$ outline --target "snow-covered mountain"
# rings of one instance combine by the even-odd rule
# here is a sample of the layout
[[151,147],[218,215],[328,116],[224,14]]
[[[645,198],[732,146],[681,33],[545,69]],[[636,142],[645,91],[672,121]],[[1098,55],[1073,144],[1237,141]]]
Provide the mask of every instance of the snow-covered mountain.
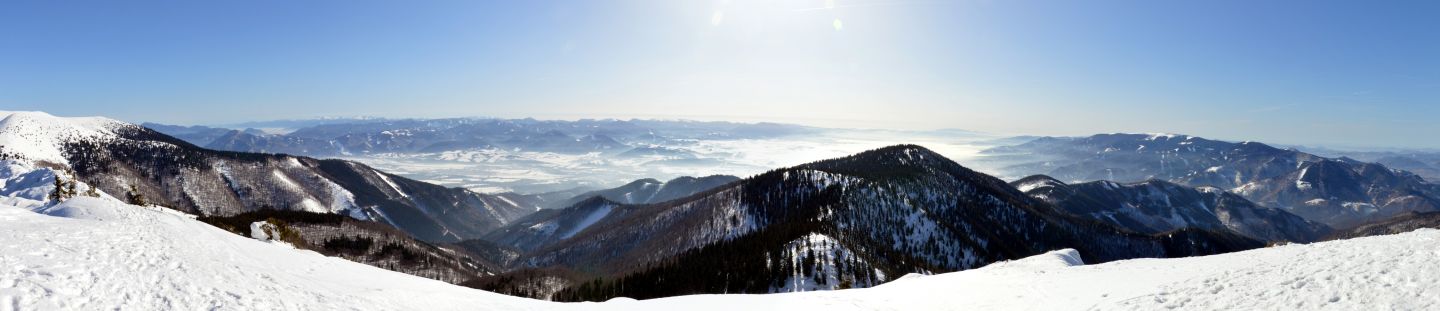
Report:
[[[501,272],[501,263],[476,253],[474,248],[456,247],[446,249],[416,240],[408,234],[383,223],[359,220],[346,215],[290,210],[259,210],[228,216],[186,216],[246,237],[264,235],[283,241],[297,248],[316,251],[326,255],[339,257],[389,270],[455,283]],[[156,206],[142,206],[119,207],[117,212],[111,206],[123,206],[116,197],[78,180],[63,170],[47,167],[39,167],[30,161],[0,160],[0,205],[29,209],[48,214],[72,217],[84,217],[102,220],[127,215],[126,209],[174,210]],[[105,207],[97,209],[71,209],[66,206],[77,205],[99,205]],[[269,229],[260,229],[256,224],[263,224]],[[58,184],[63,192],[56,191]]]
[[1023,144],[989,149],[984,152],[1011,164],[1002,170],[1007,175],[1024,176],[1042,174],[1067,182],[1103,180],[1134,182],[1157,179],[1194,187],[1216,187],[1242,196],[1263,206],[1277,208],[1337,228],[1348,228],[1368,222],[1382,220],[1409,212],[1425,212],[1440,211],[1440,185],[1429,183],[1415,174],[1346,158],[1326,158],[1290,149],[1281,149],[1254,142],[1231,143],[1185,135],[1161,134],[1102,134],[1078,138],[1043,137]]
[[141,128],[111,119],[98,117],[76,118],[59,118],[40,112],[14,112],[0,111],[0,155],[12,159],[23,159],[49,163],[49,165],[66,165],[68,161],[65,145],[81,141],[116,140],[120,134],[136,131]]
[[121,195],[133,192],[142,195],[152,203],[203,216],[226,216],[267,209],[283,209],[347,215],[357,219],[385,222],[426,241],[447,242],[475,238],[534,211],[537,207],[503,197],[481,194],[458,188],[447,188],[382,172],[356,162],[317,159],[279,154],[263,154],[207,150],[143,127],[104,118],[61,118],[38,112],[0,112],[0,158],[26,162],[63,171],[106,193]]
[[76,198],[59,205],[34,209],[0,203],[0,278],[0,307],[8,310],[101,309],[233,309],[474,310],[784,310],[1062,310],[1255,309],[1424,310],[1440,308],[1440,262],[1435,244],[1440,244],[1440,230],[1426,229],[1403,234],[1268,248],[1220,255],[1174,259],[1140,259],[1085,265],[1075,250],[1058,250],[967,271],[925,276],[911,274],[874,288],[765,295],[697,295],[638,301],[621,297],[601,303],[556,303],[495,294],[384,270],[229,233],[170,210],[121,204],[114,200]]
[[1432,150],[1339,150],[1317,147],[1298,147],[1302,150],[1310,153],[1333,158],[1347,157],[1366,162],[1378,163],[1390,168],[1399,169],[1414,173],[1432,183],[1440,181],[1440,151]]
[[564,267],[581,271],[598,271],[610,281],[574,285],[552,298],[565,300],[596,299],[617,295],[645,298],[695,293],[799,291],[873,286],[910,272],[942,272],[969,269],[998,261],[1020,258],[1059,248],[1080,248],[1087,260],[1099,262],[1141,257],[1175,257],[1235,251],[1263,246],[1261,242],[1231,233],[1192,228],[1157,236],[1127,233],[1115,227],[1060,213],[1000,180],[963,167],[921,146],[901,145],[864,152],[852,156],[778,169],[680,200],[648,205],[627,205],[597,198],[558,212],[548,219],[528,218],[486,237],[529,251],[520,262],[529,267]]
[[1281,210],[1259,206],[1237,195],[1212,187],[1192,188],[1160,180],[1123,184],[1107,181],[1067,184],[1043,175],[1036,175],[1012,182],[1014,186],[1031,196],[1051,204],[1066,213],[1092,219],[1141,233],[1154,234],[1189,228],[1234,232],[1257,240],[1273,242],[1313,242],[1330,233],[1331,229],[1325,225],[1310,221]]

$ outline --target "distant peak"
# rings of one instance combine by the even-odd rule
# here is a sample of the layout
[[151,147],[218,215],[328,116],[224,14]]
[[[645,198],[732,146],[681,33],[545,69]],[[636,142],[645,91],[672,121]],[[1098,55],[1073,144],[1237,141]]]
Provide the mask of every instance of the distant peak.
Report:
[[1221,194],[1227,192],[1224,190],[1216,187],[1210,186],[1201,186],[1196,188],[1196,191],[1197,190],[1204,193],[1217,194]]
[[1145,139],[1150,140],[1168,140],[1177,138],[1184,139],[1189,139],[1191,136],[1181,134],[1167,133],[1149,133],[1146,135],[1150,135]]
[[0,112],[0,148],[6,153],[17,155],[30,160],[66,163],[62,150],[64,144],[79,140],[105,138],[117,136],[115,131],[130,124],[103,117],[57,117],[44,112],[27,111],[25,112]]
[[1037,175],[1032,175],[1016,180],[1017,183],[1022,182],[1045,182],[1049,183],[1066,184],[1059,180],[1047,175],[1041,174],[1035,174]]
[[1032,190],[1048,187],[1065,186],[1065,183],[1047,175],[1033,175],[1011,182],[1011,186],[1016,188],[1023,192],[1028,192]]
[[593,207],[610,206],[617,206],[622,204],[617,202],[616,202],[599,195],[595,195],[578,202],[566,208],[569,209],[584,209]]
[[879,176],[896,176],[918,174],[927,174],[939,171],[949,171],[969,173],[975,173],[960,165],[926,148],[916,145],[906,144],[885,147],[862,152],[850,156],[814,162],[797,167],[804,169],[813,169],[835,173],[840,173]]
[[1152,178],[1141,182],[1139,184],[1150,186],[1159,187],[1182,187],[1175,183],[1165,180]]
[[911,144],[903,144],[899,145],[895,145],[862,152],[855,155],[852,157],[874,157],[876,156],[902,158],[921,159],[928,157],[940,157],[940,155],[922,146]]
[[631,182],[626,186],[641,186],[649,184],[661,184],[662,182],[656,179],[652,178],[645,178],[639,179]]

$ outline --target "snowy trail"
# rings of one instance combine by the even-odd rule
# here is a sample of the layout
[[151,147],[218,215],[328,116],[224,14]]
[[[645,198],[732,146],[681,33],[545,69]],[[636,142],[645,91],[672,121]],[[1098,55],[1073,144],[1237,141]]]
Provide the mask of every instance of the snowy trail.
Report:
[[1272,248],[1207,257],[1129,260],[1097,265],[1080,265],[1073,250],[1062,250],[963,272],[926,276],[911,276],[870,289],[760,295],[697,295],[641,301],[618,299],[603,303],[554,303],[500,295],[406,275],[234,235],[165,209],[132,206],[105,199],[77,198],[39,213],[15,206],[0,206],[0,310],[190,309],[391,310],[838,310],[1270,310],[1313,309],[1336,310],[1435,310],[1440,304],[1440,230],[1427,229],[1405,234]]

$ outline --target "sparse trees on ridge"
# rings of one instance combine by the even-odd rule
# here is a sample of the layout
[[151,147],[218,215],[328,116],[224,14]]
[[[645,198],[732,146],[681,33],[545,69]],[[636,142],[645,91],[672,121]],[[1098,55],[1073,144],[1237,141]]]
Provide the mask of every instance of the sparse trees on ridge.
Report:
[[62,201],[67,198],[66,196],[64,184],[59,175],[54,177],[54,183],[53,188],[51,192],[47,198],[55,203],[63,202]]
[[96,197],[96,198],[100,197],[100,195],[98,191],[98,188],[92,185],[93,186],[89,186],[87,191],[86,191],[85,195],[91,197]]
[[126,195],[126,200],[128,204],[143,206],[147,206],[149,205],[145,198],[143,194],[141,194],[136,186],[132,184],[129,190]]
[[53,181],[53,188],[47,199],[55,203],[60,203],[79,194],[77,189],[78,185],[76,180],[72,178],[65,180],[65,176],[57,172]]

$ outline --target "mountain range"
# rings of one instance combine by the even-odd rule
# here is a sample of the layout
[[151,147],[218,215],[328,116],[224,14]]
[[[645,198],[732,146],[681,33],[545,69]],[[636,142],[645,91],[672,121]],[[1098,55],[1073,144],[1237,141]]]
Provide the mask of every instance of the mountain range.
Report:
[[622,153],[637,147],[695,139],[765,138],[809,132],[816,129],[801,126],[770,123],[749,124],[745,123],[648,120],[606,120],[548,121],[529,119],[452,118],[448,119],[364,119],[306,124],[283,133],[273,133],[253,128],[231,129],[200,126],[178,126],[148,123],[144,125],[197,145],[218,150],[325,156],[397,153],[430,153],[456,150],[490,148],[563,153],[585,153],[589,152]]
[[1035,175],[1011,183],[1030,196],[1051,204],[1069,214],[1084,217],[1141,233],[1154,234],[1189,228],[1199,228],[1209,230],[1229,230],[1253,239],[1270,242],[1310,242],[1319,240],[1332,231],[1328,226],[1307,220],[1285,211],[1260,206],[1242,197],[1214,187],[1192,188],[1160,180],[1124,184],[1108,181],[1097,181],[1074,184],[1067,184],[1043,175]]
[[1440,211],[1440,187],[1411,172],[1392,169],[1380,164],[1363,162],[1348,158],[1326,158],[1292,149],[1281,149],[1255,142],[1235,143],[1174,134],[1102,134],[1086,137],[1043,137],[1021,144],[987,149],[984,153],[1005,162],[1006,166],[1000,170],[1005,175],[1024,175],[1043,174],[1064,181],[1110,180],[1120,182],[1138,182],[1155,179],[1193,187],[1213,187],[1237,194],[1260,205],[1277,208],[1335,228],[1346,228],[1407,213]]
[[[601,300],[616,296],[641,298],[698,293],[735,292],[760,293],[873,286],[910,272],[935,273],[968,269],[1066,247],[1084,248],[1087,263],[1142,257],[1176,257],[1219,253],[1261,247],[1264,243],[1221,228],[1184,227],[1158,234],[1141,234],[1093,220],[1073,216],[1025,194],[1002,180],[970,170],[920,146],[900,145],[788,168],[778,169],[688,197],[656,204],[621,204],[599,196],[555,213],[537,214],[489,234],[486,238],[524,251],[519,262],[528,267],[558,267],[598,278],[573,280],[562,290],[542,291],[559,300]],[[531,272],[499,276],[556,279],[555,275]],[[508,292],[507,284],[479,281],[493,291]]]
[[[639,180],[610,189],[529,194],[488,194],[431,184],[378,170],[358,162],[273,153],[211,150],[148,128],[104,118],[62,118],[36,112],[0,113],[1,203],[47,212],[58,202],[45,196],[67,181],[106,199],[166,207],[240,236],[250,236],[390,270],[515,295],[562,301],[606,300],[617,297],[652,298],[705,293],[766,293],[873,287],[912,273],[932,274],[971,269],[1070,248],[1086,263],[1218,254],[1282,244],[1391,233],[1433,225],[1436,187],[1413,173],[1346,158],[1327,158],[1252,142],[1231,143],[1178,135],[1101,135],[1085,138],[1038,138],[985,152],[1009,158],[1008,173],[1043,170],[1046,175],[1033,175],[1010,182],[971,169],[918,145],[896,145],[769,171],[744,178],[723,175]],[[524,127],[504,135],[485,134],[487,147],[534,148],[551,152],[595,152],[616,141],[614,153],[660,154],[674,151],[661,147],[629,148],[638,139],[682,139],[688,135],[726,135],[711,130],[729,123],[663,123],[685,135],[660,136],[639,121],[560,121],[449,119],[441,120],[361,120],[321,124],[280,135],[264,130],[223,132],[189,126],[167,129],[235,146],[239,135],[303,139],[334,135],[326,145],[378,152],[419,152],[433,148],[474,148],[448,136],[468,130]],[[732,131],[765,136],[789,128],[758,125]],[[410,129],[356,134],[396,126]],[[589,131],[572,127],[597,122]],[[276,146],[269,138],[253,146]]]
[[622,204],[646,204],[663,202],[687,196],[740,180],[739,177],[724,175],[713,175],[698,178],[687,176],[678,177],[664,182],[649,178],[637,180],[618,187],[582,193],[571,198],[552,205],[551,208],[560,208],[572,206],[592,197],[602,197],[607,200]]

